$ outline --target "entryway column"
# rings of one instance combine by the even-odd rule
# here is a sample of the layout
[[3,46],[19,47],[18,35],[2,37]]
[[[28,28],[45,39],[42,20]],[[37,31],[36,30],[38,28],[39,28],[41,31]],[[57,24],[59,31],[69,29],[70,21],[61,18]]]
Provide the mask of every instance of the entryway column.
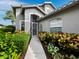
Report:
[[21,13],[21,9],[19,8],[18,8],[16,10],[16,22],[15,27],[16,25],[16,31],[21,30],[20,27],[21,26],[20,19],[21,21],[23,17],[22,17]]
[[30,35],[30,21],[25,20],[25,32],[28,32]]

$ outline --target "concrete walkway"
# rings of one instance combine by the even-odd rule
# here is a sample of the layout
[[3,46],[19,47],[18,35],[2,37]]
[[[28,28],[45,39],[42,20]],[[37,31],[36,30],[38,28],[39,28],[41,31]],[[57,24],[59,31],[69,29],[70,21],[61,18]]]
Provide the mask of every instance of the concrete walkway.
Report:
[[47,59],[45,53],[41,44],[37,36],[33,36],[30,42],[30,44],[28,48],[27,52],[24,59]]

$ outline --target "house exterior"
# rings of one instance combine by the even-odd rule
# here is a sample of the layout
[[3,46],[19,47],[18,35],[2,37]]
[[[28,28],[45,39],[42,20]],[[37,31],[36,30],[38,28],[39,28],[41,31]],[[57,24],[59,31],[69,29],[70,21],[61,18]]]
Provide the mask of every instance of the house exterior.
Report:
[[46,16],[48,14],[55,11],[55,7],[53,6],[51,2],[44,2],[46,3],[35,5],[24,5],[26,4],[22,5],[18,5],[12,6],[14,13],[16,17],[16,23],[15,27],[16,25],[16,30],[24,30],[24,31],[32,34],[33,35],[38,33],[38,24],[39,26],[38,21],[39,19]]
[[67,5],[63,7],[59,10],[58,10],[53,13],[53,12],[45,16],[44,18],[40,19],[39,23],[42,27],[40,28],[43,28],[39,31],[53,32],[61,32],[74,33],[79,33],[79,0],[76,1],[72,2],[71,2]]
[[24,31],[29,33],[33,35],[36,35],[39,31],[54,32],[60,32],[75,33],[79,33],[79,1],[78,0],[73,2],[72,2],[58,10],[56,10],[56,8],[51,3],[47,2],[43,3],[45,4],[33,5],[21,5],[13,6],[13,10],[15,15],[16,15],[16,20],[17,18],[16,23],[16,30],[24,30]]

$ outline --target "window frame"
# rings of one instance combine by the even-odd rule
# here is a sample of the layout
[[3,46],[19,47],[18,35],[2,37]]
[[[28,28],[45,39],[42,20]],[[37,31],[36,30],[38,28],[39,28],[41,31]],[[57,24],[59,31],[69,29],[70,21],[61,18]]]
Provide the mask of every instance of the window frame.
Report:
[[[50,21],[50,33],[51,32],[62,32],[63,22],[64,21],[60,18],[55,18],[51,20]],[[53,31],[51,30],[52,28],[56,28],[57,30],[55,31]],[[60,30],[58,31],[58,27],[59,28],[61,28],[61,31]],[[59,26],[59,24],[60,24],[60,25]]]

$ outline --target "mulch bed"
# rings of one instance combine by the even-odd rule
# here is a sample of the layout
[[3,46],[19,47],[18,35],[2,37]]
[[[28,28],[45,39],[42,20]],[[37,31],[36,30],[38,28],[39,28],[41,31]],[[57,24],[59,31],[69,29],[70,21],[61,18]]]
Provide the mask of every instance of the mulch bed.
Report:
[[23,52],[19,58],[20,59],[24,59],[26,52],[25,50],[24,54]]
[[50,53],[48,53],[47,48],[47,46],[45,44],[41,43],[45,52],[47,59],[53,59]]

